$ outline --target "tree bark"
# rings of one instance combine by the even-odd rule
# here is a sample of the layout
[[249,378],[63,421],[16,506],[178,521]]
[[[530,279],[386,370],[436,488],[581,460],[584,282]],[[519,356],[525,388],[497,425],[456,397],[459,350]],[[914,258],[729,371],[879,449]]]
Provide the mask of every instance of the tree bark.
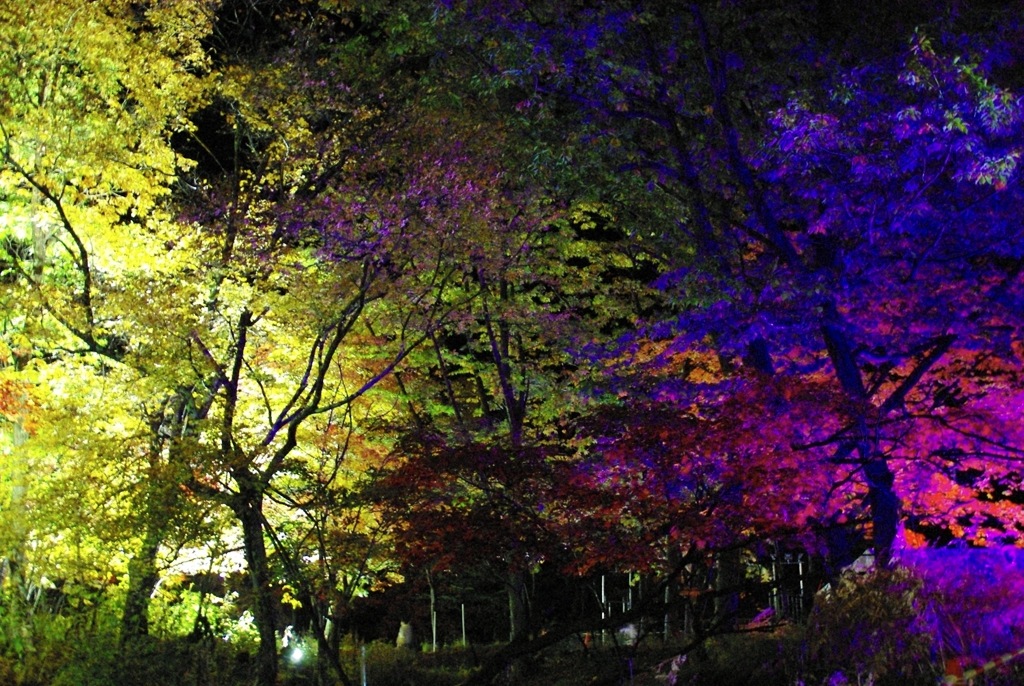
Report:
[[530,612],[527,576],[527,572],[519,570],[510,570],[506,582],[509,600],[510,622],[510,642],[515,643],[529,641],[530,623]]
[[743,580],[743,575],[740,552],[739,548],[731,548],[722,551],[716,556],[714,574],[715,589],[716,593],[714,603],[714,625],[716,629],[729,630],[735,627],[739,610],[739,588]]
[[275,686],[278,672],[276,634],[276,612],[271,591],[271,576],[268,563],[262,511],[263,493],[255,476],[245,469],[235,469],[232,474],[240,489],[231,505],[242,527],[244,551],[254,600],[253,612],[260,639],[256,662],[256,686]]
[[321,605],[320,610],[314,620],[314,628],[318,644],[317,677],[317,683],[323,686],[328,686],[339,680],[344,686],[350,686],[351,682],[339,660],[340,644],[341,635],[338,627],[338,623],[334,618],[338,610],[332,600],[325,600]]
[[[876,441],[870,439],[866,418],[862,415],[866,408],[862,407],[857,410],[861,416],[858,429],[859,436],[856,448],[868,488],[867,503],[870,512],[876,564],[883,567],[888,565],[891,555],[891,548],[898,528],[899,508],[899,499],[894,490],[894,476]],[[842,388],[854,403],[864,406],[869,399],[849,340],[838,321],[840,317],[833,303],[829,303],[825,313],[826,320],[822,323],[822,335],[833,367]]]
[[122,647],[136,640],[148,635],[148,612],[151,597],[159,579],[156,563],[158,551],[163,539],[162,533],[158,531],[150,524],[138,551],[128,564],[129,583],[122,615],[120,641]]
[[122,647],[134,640],[148,635],[148,612],[152,595],[159,581],[157,558],[168,531],[168,524],[179,506],[179,480],[176,465],[180,460],[180,441],[187,430],[188,418],[194,417],[191,401],[191,388],[179,387],[165,402],[159,413],[150,417],[150,443],[148,455],[148,471],[145,486],[145,502],[140,523],[143,537],[141,544],[128,565],[128,588],[122,613],[120,641]]
[[[693,610],[689,603],[685,603],[680,606],[676,603],[680,596],[682,585],[678,575],[673,575],[666,581],[664,589],[664,611],[662,633],[663,641],[668,642],[676,631],[682,630],[685,642],[691,640],[694,634]],[[683,555],[677,546],[671,546],[667,553],[667,561],[670,569],[677,569],[681,567]]]

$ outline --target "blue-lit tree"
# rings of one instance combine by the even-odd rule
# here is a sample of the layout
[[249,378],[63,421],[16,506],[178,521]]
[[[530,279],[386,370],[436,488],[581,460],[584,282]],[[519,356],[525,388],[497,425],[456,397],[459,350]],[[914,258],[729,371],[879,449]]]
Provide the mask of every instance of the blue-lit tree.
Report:
[[[1020,150],[1021,117],[1015,96],[991,76],[1012,63],[1010,26],[991,30],[978,18],[924,13],[936,36],[912,32],[909,14],[900,40],[843,44],[824,24],[835,17],[782,5],[618,2],[593,5],[491,2],[456,7],[492,37],[470,48],[540,122],[556,120],[567,127],[566,140],[602,147],[605,155],[589,180],[609,184],[613,175],[641,175],[674,222],[638,228],[637,238],[659,246],[670,261],[658,284],[677,297],[677,316],[653,323],[640,337],[618,343],[660,345],[665,383],[652,382],[653,395],[680,407],[716,402],[766,374],[782,385],[832,380],[840,395],[829,395],[818,427],[838,423],[828,435],[776,423],[763,432],[787,431],[793,460],[824,452],[832,465],[848,467],[862,487],[875,547],[885,561],[902,518],[939,524],[955,535],[984,539],[984,523],[1013,539],[1019,514],[1002,499],[983,494],[1014,484],[1013,462],[1021,455],[1012,410],[1020,404],[1020,229],[1012,219],[1020,201],[1015,172]],[[698,366],[678,364],[684,352],[705,350],[719,357],[718,380],[695,383]],[[639,379],[652,380],[651,364],[639,376],[633,364],[627,387],[636,395]],[[613,359],[629,348],[611,346]]]

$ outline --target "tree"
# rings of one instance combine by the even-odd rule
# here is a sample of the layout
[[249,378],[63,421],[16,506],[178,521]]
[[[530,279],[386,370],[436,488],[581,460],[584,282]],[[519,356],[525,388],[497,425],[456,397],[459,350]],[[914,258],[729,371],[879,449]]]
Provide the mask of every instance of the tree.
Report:
[[[776,165],[769,179],[792,178],[791,160],[801,167],[799,185],[786,185],[786,198],[793,212],[807,218],[805,254],[832,253],[829,269],[843,310],[859,314],[850,321],[863,352],[859,367],[876,414],[868,420],[881,443],[877,446],[899,468],[894,475],[906,496],[928,494],[915,504],[915,516],[930,521],[950,504],[939,493],[951,494],[956,476],[978,469],[999,481],[1019,456],[1019,438],[999,408],[1019,397],[1018,355],[1012,342],[1020,323],[1014,313],[1020,296],[1014,284],[1019,265],[1017,230],[1004,219],[1020,201],[1013,184],[1021,119],[1010,92],[991,83],[969,56],[941,56],[926,36],[917,35],[902,59],[873,79],[874,72],[847,76],[833,91],[832,106],[838,111],[818,116],[813,124],[803,117],[774,141],[776,150],[796,144],[787,160],[770,153]],[[981,496],[973,505],[956,504],[973,512],[956,525],[958,514],[946,521],[970,537],[986,537],[978,529],[987,520],[1013,529],[1018,516],[1007,507],[990,519]],[[951,484],[945,488],[919,488],[931,478]],[[877,104],[879,110],[865,109],[863,103]],[[828,165],[828,181],[818,176]],[[853,107],[865,112],[851,119]]]
[[[310,41],[294,48],[280,44],[277,62],[264,53],[218,53],[218,77],[202,81],[209,67],[198,42],[213,26],[216,40],[224,39],[228,16],[186,6],[93,5],[81,12],[56,5],[41,24],[13,15],[4,26],[26,55],[7,75],[13,92],[21,95],[4,113],[4,187],[13,217],[23,218],[5,242],[4,263],[10,286],[30,294],[38,310],[18,309],[12,324],[46,336],[39,352],[83,379],[79,358],[117,382],[134,415],[132,445],[128,451],[140,486],[138,550],[130,565],[122,639],[145,635],[148,598],[159,579],[156,561],[184,501],[226,504],[233,511],[242,532],[261,636],[257,676],[268,685],[276,680],[276,637],[266,536],[274,530],[263,511],[267,492],[283,478],[308,474],[295,448],[314,439],[314,419],[350,408],[418,344],[438,308],[447,280],[434,244],[444,241],[416,218],[428,193],[439,201],[437,218],[471,200],[466,187],[439,175],[430,159],[402,166],[400,156],[411,149],[403,127],[402,88],[392,91],[394,108],[379,97],[391,84],[406,88],[407,72],[394,70],[392,83],[352,95],[338,69],[367,53],[358,36],[336,51],[317,41],[317,32],[351,24],[357,16],[314,13],[312,24],[286,23],[286,29],[306,33]],[[133,61],[153,66],[135,71],[114,59],[110,48],[119,40]],[[153,50],[153,60],[134,60],[137,39]],[[193,166],[177,154],[182,151],[199,159]],[[305,15],[285,13],[291,23]]]
[[[515,657],[535,625],[525,583],[536,568],[580,579],[599,570],[651,573],[666,588],[717,560],[719,580],[729,578],[728,560],[768,538],[794,537],[816,550],[848,528],[869,535],[884,562],[899,525],[980,541],[1019,538],[1021,381],[1020,114],[1012,26],[979,9],[922,17],[912,8],[872,9],[908,27],[909,46],[878,39],[859,47],[824,25],[843,11],[829,2],[794,10],[792,3],[445,3],[442,7],[307,0],[72,4],[49,0],[37,9],[0,9],[0,36],[13,58],[0,66],[8,99],[0,105],[0,416],[25,428],[9,443],[8,499],[32,510],[33,525],[5,508],[5,555],[18,561],[31,537],[75,537],[81,556],[54,545],[52,570],[76,562],[74,582],[123,585],[122,643],[129,650],[147,635],[149,601],[176,546],[237,534],[243,544],[261,641],[256,678],[266,686],[276,681],[276,587],[311,609],[322,655],[341,682],[337,628],[353,595],[404,570],[453,570],[468,560],[492,565],[507,584]],[[384,540],[405,560],[380,559]],[[701,597],[729,597],[728,582]]]
[[[947,447],[955,438],[932,431],[938,423],[951,428],[950,416],[939,418],[922,406],[948,395],[947,362],[994,365],[976,391],[1012,400],[1000,390],[1008,381],[1009,348],[974,324],[989,317],[977,303],[969,334],[928,296],[948,288],[968,293],[979,275],[1012,302],[1013,255],[984,257],[985,269],[962,258],[979,247],[977,231],[960,232],[967,215],[988,228],[991,246],[1016,244],[1012,227],[998,217],[1014,204],[1012,192],[986,198],[985,184],[1002,189],[1013,173],[1018,118],[1006,91],[993,87],[970,57],[953,62],[918,44],[905,71],[900,56],[879,51],[858,61],[839,46],[822,46],[813,17],[765,4],[752,14],[734,5],[690,3],[683,12],[649,3],[622,3],[594,8],[487,3],[464,10],[468,19],[499,33],[511,47],[491,53],[504,74],[517,59],[523,86],[536,100],[572,104],[594,136],[609,142],[608,163],[646,176],[655,192],[679,208],[677,266],[659,282],[679,296],[680,315],[650,330],[656,337],[677,330],[672,350],[709,349],[729,363],[796,380],[827,364],[847,396],[849,424],[828,441],[835,463],[855,465],[866,486],[875,546],[884,562],[900,517],[895,452],[913,434]],[[819,93],[818,109],[791,126],[776,118],[802,101],[794,93]],[[898,323],[883,314],[895,283],[901,291],[920,287]],[[856,64],[834,83],[821,78],[834,56]],[[896,92],[901,72],[915,84],[934,84],[918,91],[910,111],[905,94]],[[922,203],[929,203],[928,237],[910,243],[909,226],[920,223]],[[1017,449],[1008,435],[990,451],[1012,458]],[[757,77],[784,74],[791,82],[781,87]],[[927,126],[897,125],[909,117],[931,118]],[[970,197],[987,206],[960,203]],[[996,315],[1003,326],[1013,315]],[[909,345],[905,331],[917,332]]]
[[[113,2],[80,6],[55,0],[33,8],[7,7],[1,14],[3,38],[12,58],[5,62],[1,76],[9,96],[0,112],[2,163],[0,174],[6,219],[2,255],[5,296],[18,300],[18,305],[6,310],[5,333],[20,341],[14,367],[26,372],[31,365],[47,368],[41,378],[60,383],[62,367],[70,374],[100,375],[113,364],[128,383],[143,381],[138,393],[127,396],[143,407],[173,402],[175,381],[159,374],[160,361],[148,356],[142,340],[130,340],[131,330],[153,312],[139,306],[137,318],[124,315],[175,269],[166,262],[167,216],[161,210],[179,168],[189,166],[170,146],[170,134],[187,126],[185,117],[203,90],[198,85],[208,66],[200,42],[210,27],[204,3],[178,2],[152,6]],[[139,521],[142,534],[124,618],[126,632],[145,631],[145,604],[156,581],[153,569],[157,550],[173,517],[174,480],[145,479],[151,491],[139,493],[144,509],[154,510]],[[146,449],[126,448],[122,456],[135,468],[135,459],[148,451],[150,471],[174,469],[162,460],[160,444],[170,437],[158,417]],[[111,407],[108,426],[122,420]],[[162,351],[174,357],[173,347]]]
[[[474,457],[454,468],[475,495],[467,497],[474,504],[455,515],[458,521],[474,522],[474,507],[497,508],[529,530],[537,524],[528,512],[513,515],[491,480],[495,450],[506,450],[510,469],[534,471],[539,484],[558,466],[539,467],[538,455],[557,460],[571,439],[573,418],[581,411],[579,392],[590,384],[592,369],[578,351],[632,328],[639,317],[657,310],[664,302],[647,283],[661,266],[663,257],[628,215],[652,211],[641,204],[622,206],[618,199],[637,190],[633,178],[622,179],[613,173],[593,172],[589,141],[568,131],[558,113],[534,106],[515,78],[493,63],[491,51],[500,52],[508,45],[490,36],[482,40],[474,27],[454,14],[444,16],[447,81],[467,84],[455,106],[445,102],[469,160],[490,179],[487,211],[477,213],[479,231],[468,245],[452,246],[465,267],[453,295],[466,301],[457,307],[447,325],[432,336],[431,348],[410,359],[402,374],[414,430],[401,448],[411,460],[431,459],[437,440],[459,454],[478,455],[483,473],[470,477]],[[519,641],[532,631],[524,572],[551,558],[496,532],[492,540],[510,544],[498,556],[507,567],[512,635]],[[414,478],[399,466],[400,483]],[[412,447],[418,434],[423,442],[422,452]],[[421,472],[423,465],[409,465],[408,472]],[[509,489],[518,479],[508,472]],[[444,567],[447,556],[434,561]]]
[[[470,210],[486,211],[485,174],[473,169],[447,134],[437,141],[423,135],[442,133],[445,121],[420,104],[416,68],[388,63],[408,56],[392,42],[393,52],[379,55],[361,32],[380,30],[376,14],[361,15],[361,29],[336,49],[317,39],[342,21],[327,11],[294,28],[310,40],[280,49],[279,59],[267,61],[262,54],[248,55],[228,70],[234,78],[222,92],[219,117],[235,138],[225,169],[202,180],[202,191],[193,196],[191,216],[212,241],[205,255],[211,277],[204,324],[189,334],[201,381],[213,400],[208,429],[214,451],[191,487],[223,501],[235,514],[244,533],[248,568],[257,602],[256,618],[261,632],[260,681],[271,684],[276,668],[272,577],[265,537],[276,528],[263,509],[270,494],[295,489],[294,480],[317,476],[321,471],[302,457],[301,447],[317,440],[315,419],[348,416],[332,429],[357,439],[365,430],[351,419],[365,414],[357,407],[371,388],[380,387],[404,359],[429,338],[452,307],[448,293],[458,268],[451,252],[473,220]],[[357,89],[347,81],[347,66],[369,57],[368,68],[379,65],[387,81]],[[310,492],[337,485],[311,483]],[[332,500],[320,500],[316,507],[329,507]],[[320,635],[325,654],[331,642]],[[346,551],[331,551],[340,560]]]
[[[570,353],[574,347],[633,323],[637,310],[657,301],[637,276],[657,260],[640,249],[631,250],[616,217],[601,201],[582,198],[550,203],[544,182],[550,178],[532,168],[538,149],[522,150],[521,125],[485,92],[473,118],[443,111],[459,147],[485,187],[462,242],[449,244],[447,259],[460,266],[449,292],[452,315],[430,335],[430,344],[403,365],[399,379],[408,404],[410,430],[399,446],[395,473],[390,483],[400,508],[422,513],[421,525],[439,513],[431,506],[414,503],[435,487],[433,472],[450,473],[437,460],[438,451],[464,455],[466,459],[450,466],[452,477],[467,486],[426,500],[460,504],[452,514],[450,531],[457,539],[466,535],[455,522],[474,527],[486,539],[508,589],[512,641],[523,641],[533,630],[527,586],[528,576],[548,555],[533,547],[528,531],[536,526],[528,512],[537,495],[516,504],[507,494],[524,487],[516,473],[545,482],[544,455],[559,453],[576,406],[575,393],[589,374]],[[409,551],[421,537],[448,540],[407,521],[400,526]],[[451,569],[455,559],[446,554],[426,558],[417,554],[410,562],[430,566],[432,572]],[[471,558],[465,541],[455,540],[449,548],[465,551],[461,561]],[[479,124],[480,111],[490,112],[491,122]],[[437,549],[418,541],[420,551]],[[508,464],[498,469],[499,454]]]
[[[325,683],[333,683],[342,637],[352,626],[350,612],[355,601],[388,587],[399,579],[398,563],[391,551],[394,544],[389,534],[389,521],[366,493],[376,487],[387,464],[387,432],[380,432],[379,425],[393,419],[393,409],[387,401],[378,401],[315,418],[314,441],[302,448],[303,458],[296,460],[268,492],[271,508],[280,511],[268,529],[286,590],[297,606],[310,608],[315,625],[312,630],[318,643],[318,677]],[[385,388],[377,388],[375,395],[388,395]]]

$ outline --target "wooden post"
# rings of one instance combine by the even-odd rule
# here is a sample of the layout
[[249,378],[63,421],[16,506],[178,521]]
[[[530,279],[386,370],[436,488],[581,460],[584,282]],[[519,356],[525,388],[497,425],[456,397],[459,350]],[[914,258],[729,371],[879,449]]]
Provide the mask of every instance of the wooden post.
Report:
[[[602,573],[601,580],[601,590],[600,594],[601,614],[602,624],[607,617],[607,603],[605,583],[605,575]],[[606,630],[602,628],[601,635],[601,643],[604,644],[606,639]]]

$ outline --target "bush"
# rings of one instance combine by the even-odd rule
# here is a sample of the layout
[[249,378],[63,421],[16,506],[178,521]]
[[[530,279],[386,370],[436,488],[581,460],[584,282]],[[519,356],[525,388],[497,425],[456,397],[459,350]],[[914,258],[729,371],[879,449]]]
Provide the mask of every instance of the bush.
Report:
[[53,608],[38,594],[46,591],[38,590],[36,595],[27,595],[18,588],[6,588],[0,598],[0,683],[18,685],[49,684],[64,666],[74,657],[74,642],[90,641],[92,636],[109,630],[113,615],[105,604],[73,593],[61,594],[61,600],[69,606]]
[[374,642],[367,646],[366,658],[368,682],[374,686],[414,686],[418,684],[430,684],[439,686],[454,685],[465,679],[473,664],[472,651],[463,649],[455,650],[448,649],[438,653],[422,653],[406,648],[399,648],[390,644]]
[[859,683],[869,678],[878,684],[934,684],[939,674],[933,662],[937,654],[935,640],[927,613],[921,611],[932,602],[919,577],[905,569],[873,571],[865,575],[844,577],[831,592],[819,599],[808,621],[805,666],[808,683]]
[[90,641],[76,644],[70,657],[57,673],[50,686],[227,686],[250,683],[249,663],[234,647],[222,641],[196,640],[185,637],[168,639],[142,637],[134,641],[127,647],[121,647],[116,638],[95,637]]
[[1000,546],[989,548],[926,548],[905,550],[900,554],[904,561],[929,587],[937,590],[931,607],[926,608],[934,626],[934,634],[941,637],[944,649],[953,655],[965,656],[982,663],[1002,653],[1019,649],[1024,643],[1024,552],[1014,547]]
[[797,625],[787,625],[769,633],[753,633],[719,636],[708,640],[702,650],[694,651],[684,657],[663,658],[654,671],[660,683],[681,686],[685,684],[714,684],[718,686],[793,686],[799,673],[799,657],[805,636],[804,627]]

